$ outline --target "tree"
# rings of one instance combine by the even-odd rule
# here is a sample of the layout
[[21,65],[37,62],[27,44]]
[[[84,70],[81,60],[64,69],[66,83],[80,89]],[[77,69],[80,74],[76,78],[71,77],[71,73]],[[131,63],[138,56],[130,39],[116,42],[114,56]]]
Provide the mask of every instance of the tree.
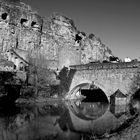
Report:
[[47,66],[47,62],[44,56],[38,51],[36,51],[32,53],[30,58],[29,59],[29,71],[28,69],[29,73],[29,80],[28,80],[30,84],[34,86],[35,91],[35,95],[36,97],[41,90],[45,90],[45,88],[46,88],[50,85],[56,84],[55,83],[56,79],[56,75],[54,71],[53,70],[49,70]]

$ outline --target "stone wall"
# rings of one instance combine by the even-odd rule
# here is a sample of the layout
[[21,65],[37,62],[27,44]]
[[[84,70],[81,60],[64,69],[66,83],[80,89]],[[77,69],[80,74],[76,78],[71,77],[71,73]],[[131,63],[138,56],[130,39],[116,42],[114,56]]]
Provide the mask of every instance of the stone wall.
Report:
[[[90,85],[93,81],[95,85],[95,86],[99,87],[105,93],[108,98],[113,94],[119,89],[121,92],[129,97],[135,93],[139,88],[140,75],[139,72],[139,67],[133,67],[131,63],[126,67],[125,69],[123,65],[120,64],[117,68],[114,64],[112,64],[113,66],[112,67],[108,65],[109,66],[108,69],[106,64],[105,63],[105,67],[98,67],[100,66],[94,67],[89,67],[87,64],[87,68],[86,70],[85,66],[80,69],[78,69],[79,65],[77,68],[72,80],[71,83],[69,91],[70,94],[71,92],[75,87],[84,83],[89,83]],[[70,96],[69,94],[67,95]],[[102,63],[101,65],[103,65]],[[93,66],[95,66],[94,64]]]

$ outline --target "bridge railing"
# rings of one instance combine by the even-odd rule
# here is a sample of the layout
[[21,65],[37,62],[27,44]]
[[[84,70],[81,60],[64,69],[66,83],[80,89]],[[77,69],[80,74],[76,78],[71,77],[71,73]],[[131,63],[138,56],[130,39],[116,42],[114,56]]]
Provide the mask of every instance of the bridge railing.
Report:
[[132,68],[136,68],[140,67],[140,62],[121,62],[117,63],[91,63],[80,65],[74,65],[70,66],[71,69],[82,70],[92,70],[107,69],[121,69]]

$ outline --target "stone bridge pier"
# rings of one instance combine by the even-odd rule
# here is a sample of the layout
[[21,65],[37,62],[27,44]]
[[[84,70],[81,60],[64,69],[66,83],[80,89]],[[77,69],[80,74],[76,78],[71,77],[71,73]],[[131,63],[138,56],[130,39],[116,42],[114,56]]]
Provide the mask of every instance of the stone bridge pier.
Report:
[[125,95],[126,95],[128,100],[130,100],[130,99],[135,92],[140,89],[140,74],[139,63],[122,63],[112,64],[114,63],[108,64],[101,63],[97,64],[87,65],[71,66],[71,69],[76,69],[76,71],[71,82],[71,84],[69,90],[69,91],[66,96],[66,99],[75,98],[76,98],[76,93],[81,89],[89,89],[91,85],[92,86],[97,87],[102,90],[108,99],[109,102],[110,100],[110,96],[115,93],[118,89]]

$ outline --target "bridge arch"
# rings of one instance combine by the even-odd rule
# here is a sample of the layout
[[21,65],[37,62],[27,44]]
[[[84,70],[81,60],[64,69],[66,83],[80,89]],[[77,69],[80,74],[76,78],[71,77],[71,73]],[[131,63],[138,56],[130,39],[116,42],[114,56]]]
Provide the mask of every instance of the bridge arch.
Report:
[[78,84],[72,88],[71,89],[68,93],[66,98],[73,98],[71,99],[76,98],[79,96],[79,92],[81,96],[81,92],[85,90],[87,90],[88,93],[88,90],[94,90],[95,87],[96,91],[99,90],[97,91],[101,93],[98,94],[102,94],[105,99],[106,97],[106,101],[109,102],[110,102],[110,98],[109,97],[107,93],[106,95],[106,90],[99,84],[98,84],[93,81],[90,81],[86,80]]

